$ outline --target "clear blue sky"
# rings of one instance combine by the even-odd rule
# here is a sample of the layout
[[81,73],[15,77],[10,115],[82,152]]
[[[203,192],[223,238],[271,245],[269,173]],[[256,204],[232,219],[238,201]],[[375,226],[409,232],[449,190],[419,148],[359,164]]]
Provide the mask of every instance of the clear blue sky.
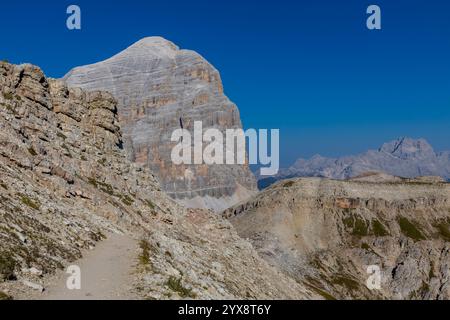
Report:
[[[335,0],[296,1],[292,0],[266,1],[262,0],[220,1],[203,0],[177,1],[162,0],[158,1],[131,0],[123,1],[17,1],[3,2],[0,9],[0,58],[16,63],[29,62],[40,66],[48,76],[59,77],[75,66],[96,62],[109,57],[145,36],[159,35],[171,40],[181,47],[197,51],[218,68],[222,75],[226,93],[239,107],[245,128],[281,128],[281,163],[288,166],[297,157],[308,157],[317,153],[328,156],[346,155],[377,147],[383,142],[402,136],[423,137],[429,140],[437,150],[450,150],[450,1],[438,0],[397,0],[393,1]],[[69,4],[78,4],[82,10],[82,31],[70,31],[65,28],[66,9]],[[378,4],[382,10],[382,31],[370,31],[365,27],[366,9],[369,4]]]

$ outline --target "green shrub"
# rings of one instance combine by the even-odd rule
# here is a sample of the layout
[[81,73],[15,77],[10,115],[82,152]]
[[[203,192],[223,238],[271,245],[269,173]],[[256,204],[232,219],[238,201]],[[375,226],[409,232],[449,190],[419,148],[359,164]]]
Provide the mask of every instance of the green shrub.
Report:
[[180,297],[185,298],[195,298],[195,294],[191,291],[193,290],[183,287],[183,286],[181,282],[183,277],[177,278],[173,276],[170,276],[169,279],[166,284],[171,290],[178,293]]

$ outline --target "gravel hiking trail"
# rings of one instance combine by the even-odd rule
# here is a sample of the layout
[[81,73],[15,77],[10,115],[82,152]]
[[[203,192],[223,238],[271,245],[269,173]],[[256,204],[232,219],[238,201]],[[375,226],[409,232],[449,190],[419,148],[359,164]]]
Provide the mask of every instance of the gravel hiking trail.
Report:
[[81,271],[81,290],[68,290],[66,283],[69,276],[71,275],[64,272],[58,273],[45,287],[45,292],[38,298],[44,300],[124,300],[137,299],[137,297],[131,293],[132,273],[137,262],[137,241],[126,235],[110,234],[106,239],[98,243],[94,249],[85,253],[81,259],[72,264],[80,267]]

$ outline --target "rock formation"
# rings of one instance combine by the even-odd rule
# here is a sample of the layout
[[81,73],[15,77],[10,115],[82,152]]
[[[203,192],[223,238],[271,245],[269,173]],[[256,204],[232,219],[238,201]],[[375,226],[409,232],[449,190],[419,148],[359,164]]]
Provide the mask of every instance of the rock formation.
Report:
[[171,42],[159,37],[149,37],[141,40],[115,56],[102,62],[73,69],[63,78],[70,87],[78,87],[88,90],[104,90],[112,93],[117,100],[125,147],[131,160],[148,166],[157,176],[164,190],[172,197],[189,206],[210,208],[218,210],[247,198],[256,191],[256,181],[247,166],[235,165],[173,165],[170,156],[174,143],[170,141],[173,131],[182,127],[192,132],[194,121],[203,121],[203,130],[215,128],[220,130],[242,128],[238,109],[224,94],[219,72],[197,53],[187,50],[181,50]]
[[277,176],[259,179],[259,188],[264,188],[278,180],[296,177],[322,177],[334,179],[348,179],[369,172],[377,171],[396,176],[408,178],[412,178],[420,176],[439,176],[447,180],[450,180],[450,152],[435,152],[428,142],[423,139],[400,138],[394,141],[386,143],[377,150],[371,150],[360,155],[344,157],[335,159],[315,156],[308,160],[300,159],[292,166],[287,169],[282,169]]
[[[450,184],[430,178],[416,180],[394,179],[382,175],[386,182],[365,180],[341,181],[318,178],[306,178],[281,181],[269,187],[249,201],[226,210],[223,215],[230,219],[241,237],[250,239],[262,257],[306,287],[328,299],[450,299]],[[368,289],[367,283],[375,269],[379,268],[381,279],[379,288]],[[376,266],[368,271],[368,266]]]
[[68,88],[63,81],[47,79],[39,68],[31,65],[16,66],[0,61],[0,299],[10,297],[24,297],[29,290],[42,290],[43,280],[57,269],[64,268],[111,233],[126,233],[141,241],[142,257],[137,263],[133,287],[136,295],[146,299],[191,298],[206,299],[283,298],[290,299],[313,298],[317,296],[263,261],[250,244],[239,237],[227,221],[207,210],[183,208],[161,192],[157,180],[148,169],[128,160],[124,152],[115,99],[108,93],[98,91],[86,92],[78,88]]

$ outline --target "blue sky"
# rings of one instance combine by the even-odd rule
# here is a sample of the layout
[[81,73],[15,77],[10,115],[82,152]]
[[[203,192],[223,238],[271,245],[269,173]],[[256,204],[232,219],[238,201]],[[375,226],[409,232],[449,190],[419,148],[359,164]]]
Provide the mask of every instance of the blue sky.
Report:
[[[140,1],[136,0],[118,1],[22,1],[18,3],[11,1],[2,3],[0,14],[0,26],[2,33],[0,44],[0,58],[16,63],[29,62],[40,66],[48,76],[59,77],[75,66],[96,62],[109,57],[145,36],[159,35],[171,40],[181,47],[198,51],[221,72],[226,93],[240,108],[242,120],[246,128],[281,128],[281,162],[285,167],[299,157],[308,157],[318,153],[327,156],[347,155],[378,147],[381,143],[402,136],[423,137],[430,141],[437,150],[450,150],[450,2],[442,0],[388,1],[347,0],[343,1],[241,0]],[[82,31],[70,31],[66,29],[66,7],[71,4],[80,5],[82,12]],[[382,31],[369,31],[366,27],[366,8],[371,4],[380,5],[382,12]]]

